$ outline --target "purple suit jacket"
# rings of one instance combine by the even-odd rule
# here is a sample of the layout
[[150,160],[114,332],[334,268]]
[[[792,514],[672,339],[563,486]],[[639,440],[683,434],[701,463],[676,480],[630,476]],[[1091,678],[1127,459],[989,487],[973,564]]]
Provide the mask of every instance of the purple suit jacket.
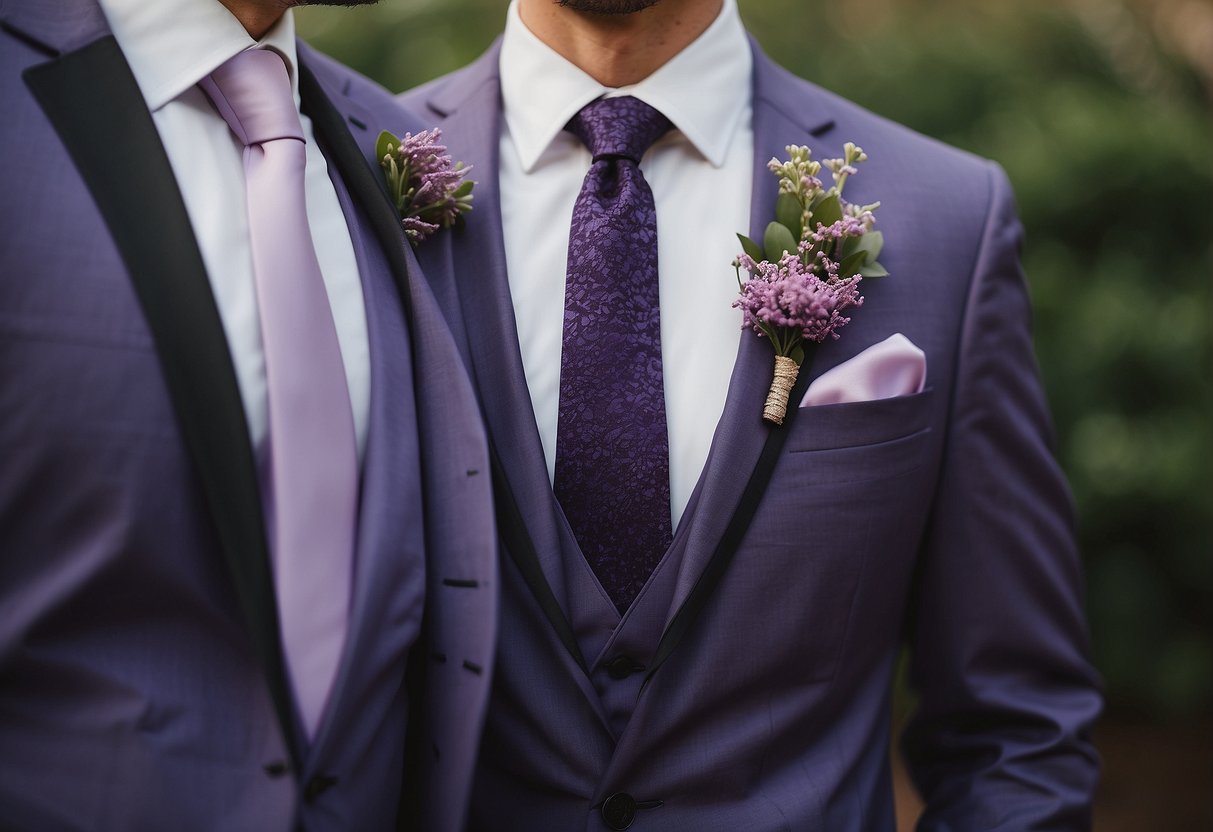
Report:
[[[817,158],[835,156],[844,139],[858,142],[872,155],[849,195],[858,202],[882,200],[883,262],[895,277],[863,284],[867,300],[838,340],[821,346],[799,385],[898,331],[927,353],[927,389],[909,397],[802,409],[776,430],[759,420],[773,361],[768,343],[742,332],[728,397],[704,471],[670,551],[680,565],[652,583],[667,582],[668,607],[640,612],[644,593],[601,654],[587,656],[576,610],[581,598],[567,565],[577,552],[550,489],[521,363],[505,268],[496,175],[501,116],[497,46],[473,65],[403,96],[404,103],[441,128],[453,155],[479,169],[476,209],[463,227],[420,256],[469,364],[489,428],[504,553],[501,635],[494,686],[470,814],[472,830],[555,830],[625,828],[666,832],[894,829],[889,753],[890,691],[899,650],[908,641],[918,704],[904,750],[928,805],[921,830],[1087,829],[1099,764],[1087,733],[1102,703],[1087,653],[1070,495],[1051,453],[1051,429],[1031,348],[1028,300],[1017,260],[1021,232],[1006,179],[997,166],[916,135],[786,73],[755,48],[753,236],[760,238],[774,206],[776,181],[764,164],[791,143],[810,145]],[[726,262],[718,279],[734,279]]]
[[417,129],[384,90],[300,45],[300,93],[327,158],[358,258],[367,307],[372,393],[367,452],[363,472],[350,633],[330,712],[310,746],[301,740],[283,668],[253,456],[228,348],[180,193],[146,106],[94,0],[0,1],[0,180],[0,510],[0,827],[16,830],[383,830],[401,828],[454,831],[461,829],[487,695],[496,623],[496,543],[486,441],[467,373],[369,158],[379,129]]

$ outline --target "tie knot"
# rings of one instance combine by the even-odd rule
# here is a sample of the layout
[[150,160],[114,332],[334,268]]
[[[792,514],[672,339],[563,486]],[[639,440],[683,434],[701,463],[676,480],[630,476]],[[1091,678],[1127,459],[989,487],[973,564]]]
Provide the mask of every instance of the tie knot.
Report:
[[567,123],[566,129],[576,135],[590,151],[595,159],[602,156],[622,156],[638,163],[649,147],[672,127],[671,122],[656,109],[635,97],[622,96],[597,99],[584,107]]
[[285,62],[278,53],[267,49],[255,49],[241,52],[216,69],[199,84],[235,134],[246,146],[284,138],[303,140],[302,128]]

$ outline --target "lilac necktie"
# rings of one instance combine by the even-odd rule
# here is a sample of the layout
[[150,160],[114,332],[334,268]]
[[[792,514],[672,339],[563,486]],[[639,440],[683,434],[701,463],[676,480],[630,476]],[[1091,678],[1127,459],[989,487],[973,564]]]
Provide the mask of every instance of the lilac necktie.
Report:
[[591,152],[593,160],[573,210],[568,259],[554,490],[586,559],[621,614],[628,608],[671,542],[669,456],[661,353],[656,214],[652,193],[638,166],[648,147],[672,127],[661,113],[632,96],[600,99],[584,107],[566,126]]
[[305,142],[284,60],[272,50],[249,50],[232,58],[199,84],[244,146],[249,230],[268,389],[268,477],[263,476],[277,600],[284,652],[300,714],[309,737],[314,737],[332,686],[347,633],[352,572],[358,471],[351,405],[333,318],[307,220],[304,182]]

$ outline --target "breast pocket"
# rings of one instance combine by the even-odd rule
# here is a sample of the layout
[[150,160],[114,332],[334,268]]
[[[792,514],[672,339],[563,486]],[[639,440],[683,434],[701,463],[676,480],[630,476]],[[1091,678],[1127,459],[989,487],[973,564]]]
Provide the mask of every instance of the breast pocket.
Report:
[[[793,599],[778,606],[779,614],[763,620],[771,642],[788,645],[785,660],[805,683],[832,678],[842,656],[854,661],[859,654],[844,650],[849,630],[858,618],[891,634],[902,601],[932,497],[939,453],[937,396],[931,390],[901,398],[804,408],[795,413],[785,445],[733,569],[741,568],[763,594],[754,604],[771,610],[770,597]],[[873,576],[867,586],[878,587],[888,601],[883,607],[864,602],[865,575]],[[863,645],[869,659],[881,650],[879,642]]]
[[927,461],[935,390],[928,388],[919,394],[873,401],[804,407],[795,414],[785,446],[786,461],[795,466],[811,461],[818,476],[833,482],[852,482],[896,476],[912,470]]

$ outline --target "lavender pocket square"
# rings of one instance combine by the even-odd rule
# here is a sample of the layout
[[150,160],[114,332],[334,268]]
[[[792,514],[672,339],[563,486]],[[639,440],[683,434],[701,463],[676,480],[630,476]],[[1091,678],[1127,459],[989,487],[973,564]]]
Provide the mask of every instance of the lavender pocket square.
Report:
[[825,372],[811,383],[800,403],[800,407],[868,401],[911,395],[922,391],[925,383],[926,364],[925,353],[902,334],[897,333],[865,350],[851,359]]

